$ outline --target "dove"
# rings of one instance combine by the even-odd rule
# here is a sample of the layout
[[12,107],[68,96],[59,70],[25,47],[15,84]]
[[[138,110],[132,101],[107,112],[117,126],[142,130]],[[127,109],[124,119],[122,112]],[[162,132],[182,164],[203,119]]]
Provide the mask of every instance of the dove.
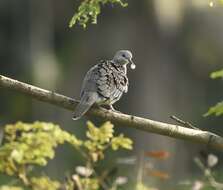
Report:
[[122,97],[123,93],[127,93],[128,89],[129,83],[127,75],[127,64],[130,63],[131,69],[135,69],[136,65],[132,62],[132,53],[127,50],[119,50],[114,55],[113,59],[109,60],[102,60],[97,64],[91,68],[86,74],[83,81],[80,96],[80,102],[76,107],[74,111],[73,120],[78,120],[95,104],[99,106],[108,106],[111,110],[115,111],[112,105],[116,102]]

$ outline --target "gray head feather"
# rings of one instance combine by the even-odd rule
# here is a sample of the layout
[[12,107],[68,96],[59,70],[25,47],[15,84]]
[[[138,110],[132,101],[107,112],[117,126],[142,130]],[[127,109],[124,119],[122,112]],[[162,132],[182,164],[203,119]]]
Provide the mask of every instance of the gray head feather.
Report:
[[114,63],[125,65],[129,63],[131,63],[131,68],[135,68],[135,65],[132,60],[132,53],[130,51],[126,50],[120,50],[117,52],[116,53],[113,59]]

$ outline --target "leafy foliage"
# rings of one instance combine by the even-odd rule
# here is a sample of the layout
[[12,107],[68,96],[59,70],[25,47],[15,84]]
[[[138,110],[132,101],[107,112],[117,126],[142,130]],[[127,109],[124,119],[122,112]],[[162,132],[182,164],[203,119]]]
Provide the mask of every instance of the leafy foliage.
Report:
[[73,178],[75,182],[77,187],[79,188],[77,189],[90,190],[98,190],[100,188],[99,181],[97,178],[89,178],[81,177],[77,175],[74,175]]
[[100,128],[97,128],[93,123],[89,122],[87,123],[88,129],[87,136],[89,139],[90,140],[86,140],[84,144],[87,149],[88,149],[90,156],[94,162],[104,158],[104,154],[103,151],[111,146],[112,149],[115,150],[120,149],[118,148],[132,149],[132,142],[129,138],[125,138],[122,134],[116,137],[113,136],[114,130],[113,131],[114,125],[109,122],[104,123]]
[[[109,122],[104,123],[100,128],[96,127],[93,123],[89,122],[87,124],[88,129],[86,133],[87,140],[80,140],[74,135],[63,130],[57,125],[51,123],[37,122],[30,124],[19,122],[13,125],[6,125],[4,129],[5,135],[4,134],[3,144],[0,148],[0,172],[1,172],[7,175],[17,177],[22,182],[25,187],[29,187],[34,190],[53,190],[60,189],[63,185],[66,190],[70,190],[80,186],[84,189],[95,190],[99,189],[100,185],[98,176],[94,175],[95,171],[94,164],[105,157],[104,152],[106,149],[111,148],[115,150],[122,148],[127,149],[132,149],[132,141],[122,135],[114,136],[114,126]],[[81,153],[86,160],[86,166],[81,167],[77,167],[76,172],[71,176],[69,178],[65,184],[56,180],[52,180],[47,176],[34,176],[30,175],[31,166],[45,166],[49,159],[53,159],[55,155],[55,149],[59,144],[69,143],[73,148]],[[22,187],[12,186],[1,186],[0,190],[18,190],[23,189]]]
[[114,150],[118,150],[119,148],[132,149],[132,141],[128,138],[126,138],[122,135],[124,134],[120,134],[119,136],[113,138],[111,142],[112,149]]
[[22,173],[26,164],[34,164],[44,166],[47,164],[47,159],[52,159],[55,154],[54,148],[63,143],[67,142],[74,146],[81,146],[81,141],[77,139],[74,135],[72,135],[67,132],[61,130],[58,126],[51,123],[36,122],[33,124],[27,124],[19,122],[14,125],[6,125],[5,130],[5,144],[0,149],[0,171],[5,173],[8,175],[14,175],[17,173]]
[[87,28],[86,27],[89,22],[93,24],[96,24],[97,22],[97,17],[101,12],[101,6],[107,4],[118,4],[122,6],[122,7],[126,7],[127,5],[127,3],[125,3],[121,0],[83,0],[80,5],[79,4],[78,10],[73,16],[69,24],[69,27],[71,27],[77,23],[83,27],[83,28]]
[[223,189],[223,183],[218,181],[218,179],[216,179],[216,173],[217,172],[213,171],[215,166],[218,164],[218,157],[215,155],[211,153],[209,155],[205,150],[204,152],[194,158],[194,161],[198,168],[202,171],[203,175],[202,177],[196,179],[188,180],[187,179],[187,183],[183,183],[180,185],[189,187],[185,189],[193,189],[203,190],[208,189],[219,190]]
[[1,190],[23,190],[23,188],[14,186],[9,186],[3,185],[5,186],[1,186],[0,189]]
[[221,70],[217,70],[219,71],[212,72],[210,76],[212,79],[221,78],[223,77],[223,69]]
[[49,179],[49,177],[45,176],[41,177],[38,178],[36,177],[32,177],[30,181],[31,181],[32,187],[33,190],[39,190],[43,189],[52,190],[58,189],[61,185],[58,181],[54,181]]
[[[204,114],[204,116],[215,115],[215,116],[219,116],[223,114],[223,101],[216,104],[216,105],[209,108],[208,112]],[[221,78],[223,78],[223,69],[221,70],[219,70],[211,73],[210,76],[212,79]]]
[[204,114],[204,116],[208,116],[214,114],[215,116],[219,116],[223,114],[223,102],[220,102],[218,103],[214,106],[209,108],[208,112]]

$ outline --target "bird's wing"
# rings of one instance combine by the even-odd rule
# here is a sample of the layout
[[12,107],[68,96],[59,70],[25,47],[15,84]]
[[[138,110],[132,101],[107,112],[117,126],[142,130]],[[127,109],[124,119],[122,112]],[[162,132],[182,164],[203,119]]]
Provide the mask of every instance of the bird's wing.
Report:
[[128,80],[124,73],[121,73],[111,62],[107,61],[98,65],[98,74],[99,76],[96,82],[99,94],[106,98],[110,98],[114,99],[120,97],[122,93],[127,91],[128,85]]
[[97,81],[99,77],[98,70],[98,65],[96,65],[90,69],[85,76],[84,80],[83,81],[81,90],[80,97],[83,97],[84,93],[95,92],[97,92],[97,88],[96,81]]
[[99,76],[98,74],[98,70],[97,65],[96,65],[89,70],[85,76],[85,77],[83,81],[81,92],[80,97],[81,95],[81,99],[80,102],[76,107],[74,111],[74,114],[73,119],[76,120],[78,119],[87,112],[94,103],[98,101],[98,97],[96,81],[97,81]]
[[128,80],[125,74],[119,71],[118,70],[111,62],[107,61],[101,61],[101,62],[90,69],[87,73],[82,84],[81,97],[85,94],[97,93],[101,96],[107,99],[119,97],[123,92],[127,92],[128,88]]

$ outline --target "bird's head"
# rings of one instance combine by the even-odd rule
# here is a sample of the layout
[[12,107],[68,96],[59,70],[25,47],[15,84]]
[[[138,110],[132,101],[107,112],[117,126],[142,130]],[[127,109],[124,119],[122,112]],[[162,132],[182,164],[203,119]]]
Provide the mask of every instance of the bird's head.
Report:
[[134,69],[135,69],[136,65],[133,63],[132,58],[132,53],[130,51],[126,50],[118,50],[120,51],[116,52],[115,57],[114,55],[113,61],[118,64],[124,65],[128,65],[126,64],[131,63],[131,68]]

